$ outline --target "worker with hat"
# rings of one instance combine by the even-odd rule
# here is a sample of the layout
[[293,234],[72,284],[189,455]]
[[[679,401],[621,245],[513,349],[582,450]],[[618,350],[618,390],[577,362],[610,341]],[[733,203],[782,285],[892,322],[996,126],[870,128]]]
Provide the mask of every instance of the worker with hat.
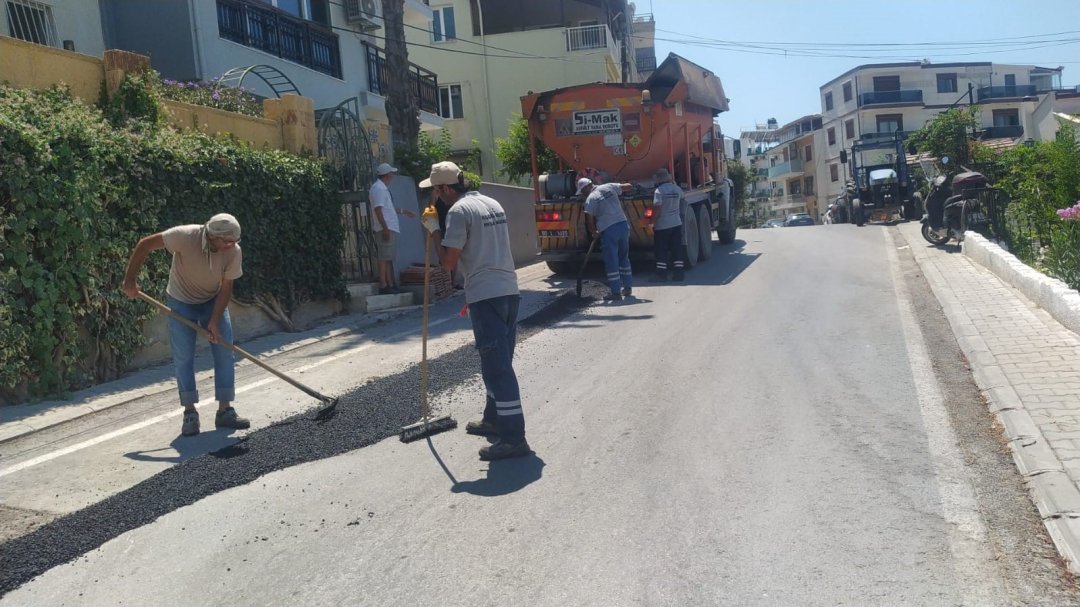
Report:
[[656,186],[653,201],[653,222],[656,275],[652,281],[661,282],[667,281],[669,268],[673,270],[674,280],[681,282],[684,278],[683,240],[683,221],[687,208],[684,190],[673,182],[669,171],[665,168],[659,168],[654,175]]
[[486,404],[481,420],[466,424],[467,433],[498,438],[496,442],[479,450],[480,459],[491,460],[525,456],[532,453],[525,436],[525,425],[518,383],[512,362],[516,340],[517,317],[520,299],[505,210],[497,201],[469,188],[460,168],[452,162],[440,162],[432,165],[429,177],[418,184],[420,188],[433,188],[433,195],[449,206],[445,222],[445,235],[441,234],[438,213],[432,205],[423,212],[422,224],[429,233],[443,268],[452,272],[460,263],[465,279],[465,294],[481,364],[481,375],[486,388]]
[[577,181],[577,194],[586,196],[584,207],[588,228],[594,239],[602,239],[602,254],[604,262],[607,282],[611,291],[603,297],[605,301],[619,301],[632,294],[632,270],[629,258],[629,224],[621,203],[620,194],[633,188],[631,183],[615,183],[596,185],[591,179],[583,177]]
[[[250,426],[249,420],[239,417],[231,403],[235,398],[235,362],[230,349],[225,344],[233,343],[233,331],[227,306],[231,297],[234,281],[242,276],[242,256],[239,244],[241,233],[240,225],[235,217],[224,212],[213,216],[204,224],[180,225],[141,239],[130,256],[122,288],[126,296],[134,298],[139,296],[138,273],[148,255],[154,250],[165,249],[173,256],[166,293],[168,306],[179,315],[207,329],[214,366],[215,399],[219,402],[214,424],[218,428],[245,429]],[[185,408],[181,432],[185,436],[197,435],[200,431],[199,414],[194,405],[199,401],[194,364],[196,331],[170,316],[168,320],[170,344],[175,367],[180,404]]]
[[370,190],[370,201],[376,220],[373,226],[377,234],[376,240],[378,253],[379,293],[383,294],[398,293],[402,292],[397,286],[393,269],[393,261],[395,257],[400,230],[399,215],[415,218],[416,214],[408,210],[395,208],[389,187],[398,169],[387,163],[382,163],[376,168],[377,178]]

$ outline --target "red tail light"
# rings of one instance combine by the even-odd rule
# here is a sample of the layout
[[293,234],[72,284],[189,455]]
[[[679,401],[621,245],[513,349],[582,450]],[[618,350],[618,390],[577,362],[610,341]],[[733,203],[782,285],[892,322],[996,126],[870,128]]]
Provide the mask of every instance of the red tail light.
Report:
[[647,218],[652,218],[654,214],[653,209],[648,207],[645,211],[644,216]]
[[535,214],[537,221],[545,222],[556,221],[562,221],[562,214],[559,212],[537,211]]

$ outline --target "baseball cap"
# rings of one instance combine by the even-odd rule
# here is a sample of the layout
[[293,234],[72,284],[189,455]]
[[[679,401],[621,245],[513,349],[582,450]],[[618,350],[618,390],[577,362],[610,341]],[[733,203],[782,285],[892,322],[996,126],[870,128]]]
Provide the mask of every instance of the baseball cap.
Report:
[[430,174],[428,178],[420,182],[419,188],[428,188],[437,185],[452,185],[458,183],[458,178],[461,173],[460,168],[455,163],[448,161],[432,164]]
[[376,168],[377,176],[383,176],[392,173],[397,173],[398,169],[394,167],[387,163],[382,163]]
[[582,177],[578,180],[576,184],[577,189],[576,194],[579,195],[581,194],[583,189],[593,183],[591,179]]

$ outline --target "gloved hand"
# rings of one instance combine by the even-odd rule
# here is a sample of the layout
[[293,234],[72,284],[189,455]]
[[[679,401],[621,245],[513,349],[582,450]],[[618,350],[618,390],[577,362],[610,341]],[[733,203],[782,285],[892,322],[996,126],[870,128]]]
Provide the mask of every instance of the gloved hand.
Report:
[[438,232],[440,230],[438,212],[433,205],[425,208],[421,217],[421,222],[424,228],[430,233]]

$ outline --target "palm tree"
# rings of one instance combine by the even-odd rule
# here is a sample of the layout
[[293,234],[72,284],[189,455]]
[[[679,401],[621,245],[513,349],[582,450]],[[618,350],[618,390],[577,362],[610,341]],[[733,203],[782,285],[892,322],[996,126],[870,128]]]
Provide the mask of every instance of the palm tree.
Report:
[[416,153],[419,133],[419,112],[417,94],[409,70],[408,54],[404,30],[404,0],[382,0],[385,29],[385,40],[388,81],[384,83],[387,99],[386,108],[394,150],[400,150],[409,157]]

